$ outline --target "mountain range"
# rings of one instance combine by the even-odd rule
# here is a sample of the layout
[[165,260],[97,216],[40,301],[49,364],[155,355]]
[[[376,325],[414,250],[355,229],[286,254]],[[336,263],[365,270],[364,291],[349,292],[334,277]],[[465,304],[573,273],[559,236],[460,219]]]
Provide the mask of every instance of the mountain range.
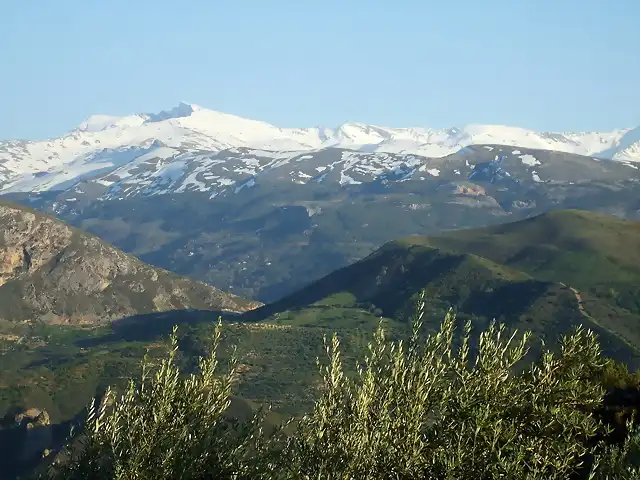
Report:
[[[640,161],[640,128],[627,128],[606,132],[587,132],[573,133],[539,132],[513,127],[490,125],[470,125],[459,128],[440,129],[418,128],[389,128],[357,123],[346,123],[336,128],[280,128],[266,123],[217,112],[194,105],[182,103],[172,109],[155,114],[138,114],[126,116],[93,115],[67,134],[58,138],[42,141],[25,141],[15,140],[0,142],[0,192],[66,190],[82,181],[93,180],[108,198],[118,198],[136,193],[145,195],[172,192],[206,191],[215,195],[230,188],[237,190],[251,185],[256,175],[272,171],[289,175],[292,182],[303,183],[315,180],[330,172],[338,173],[340,183],[359,181],[357,177],[375,177],[407,167],[420,166],[425,173],[438,171],[436,159],[453,154],[471,145],[503,145],[533,149],[551,150],[629,163]],[[343,150],[340,155],[326,155],[321,152],[335,148]],[[288,171],[278,168],[288,164]],[[325,157],[332,162],[317,160]]]
[[121,117],[93,115],[65,136],[41,142],[0,142],[0,196],[54,215],[72,225],[97,236],[152,265],[208,283],[220,289],[263,302],[272,302],[333,271],[365,257],[382,244],[403,236],[508,222],[562,208],[593,210],[632,219],[640,217],[640,128],[600,133],[540,133],[511,127],[474,125],[446,130],[387,128],[348,123],[336,128],[284,129],[183,103],[172,109],[155,114],[140,114]]

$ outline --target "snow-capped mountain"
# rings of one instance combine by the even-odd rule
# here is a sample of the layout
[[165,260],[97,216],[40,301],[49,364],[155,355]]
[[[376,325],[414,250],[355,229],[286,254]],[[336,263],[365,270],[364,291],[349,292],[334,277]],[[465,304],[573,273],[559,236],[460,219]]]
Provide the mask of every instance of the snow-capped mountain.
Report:
[[[540,133],[515,127],[478,125],[442,130],[423,128],[387,128],[348,122],[336,128],[279,128],[269,124],[213,111],[194,105],[182,103],[172,109],[155,114],[140,114],[125,116],[93,115],[65,136],[45,141],[0,141],[0,193],[61,190],[90,179],[109,189],[112,196],[133,192],[137,194],[195,190],[217,192],[211,188],[235,185],[240,179],[266,172],[293,161],[299,166],[291,180],[303,183],[329,173],[340,165],[341,173],[336,178],[342,183],[358,182],[346,171],[377,176],[413,162],[421,162],[427,172],[429,164],[471,145],[504,145],[524,148],[552,150],[626,162],[640,162],[640,128],[615,130],[610,132],[564,133]],[[336,149],[351,150],[337,155],[328,153]]]

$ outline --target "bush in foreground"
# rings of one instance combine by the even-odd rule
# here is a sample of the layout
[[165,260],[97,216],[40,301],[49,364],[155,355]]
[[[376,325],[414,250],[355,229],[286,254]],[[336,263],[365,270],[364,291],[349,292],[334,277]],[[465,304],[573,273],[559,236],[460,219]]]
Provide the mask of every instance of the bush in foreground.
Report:
[[604,442],[594,440],[607,432],[591,413],[603,402],[604,389],[593,379],[606,365],[594,334],[578,327],[573,335],[562,338],[560,356],[544,353],[541,360],[517,375],[515,367],[525,357],[530,334],[526,332],[518,342],[515,333],[506,338],[504,327],[493,325],[481,335],[475,361],[470,358],[470,323],[466,324],[460,348],[454,348],[455,318],[447,314],[438,333],[421,342],[419,334],[424,310],[418,308],[412,336],[408,343],[386,341],[382,327],[378,329],[363,365],[354,379],[346,375],[341,361],[339,340],[335,335],[327,345],[329,365],[322,368],[324,388],[313,412],[305,417],[284,451],[283,468],[288,469],[288,478],[316,479],[380,478],[391,479],[495,479],[640,478],[637,471],[626,467],[626,461],[638,442],[635,436],[621,448],[605,448]]
[[236,373],[236,362],[233,356],[226,372],[220,373],[216,355],[220,340],[221,326],[219,321],[213,335],[210,354],[200,359],[198,372],[183,377],[177,364],[178,342],[175,327],[171,339],[171,346],[168,356],[151,372],[151,366],[146,357],[142,364],[142,375],[138,382],[130,381],[127,389],[119,396],[109,389],[99,404],[94,402],[90,405],[80,446],[69,450],[70,458],[62,463],[54,464],[46,476],[53,479],[123,479],[219,479],[247,477],[253,472],[245,471],[250,465],[246,458],[260,456],[260,452],[255,451],[261,431],[257,417],[242,424],[229,419],[225,414],[230,404],[232,389]]
[[476,354],[470,358],[471,326],[468,322],[457,347],[455,319],[450,313],[443,321],[439,332],[424,339],[420,335],[424,310],[420,303],[413,322],[413,333],[407,342],[387,340],[380,325],[355,376],[348,374],[342,363],[338,336],[325,343],[329,363],[320,367],[323,388],[314,409],[297,423],[292,435],[285,436],[282,429],[266,438],[257,417],[246,425],[231,425],[224,417],[232,389],[234,365],[222,377],[217,374],[216,352],[221,330],[217,327],[210,356],[200,361],[200,373],[182,378],[174,361],[177,346],[174,333],[171,353],[151,379],[144,366],[141,382],[132,383],[122,396],[91,409],[86,428],[87,441],[83,451],[56,472],[57,478],[136,479],[166,478],[185,479],[243,479],[256,478],[309,480],[314,479],[532,479],[640,479],[639,470],[631,464],[640,450],[640,437],[632,432],[621,445],[606,445],[607,430],[593,413],[602,405],[605,391],[599,378],[611,368],[602,355],[594,334],[581,328],[562,339],[559,356],[546,351],[530,368],[517,368],[527,353],[530,333],[506,335],[504,326],[493,325],[481,334]]

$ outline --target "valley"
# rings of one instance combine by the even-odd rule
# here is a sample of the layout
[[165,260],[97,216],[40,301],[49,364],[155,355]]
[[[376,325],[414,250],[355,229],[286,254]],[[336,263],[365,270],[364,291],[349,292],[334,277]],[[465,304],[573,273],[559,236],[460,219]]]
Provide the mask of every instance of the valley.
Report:
[[139,314],[107,324],[67,326],[3,321],[2,326],[3,361],[9,368],[0,375],[0,410],[19,404],[44,406],[56,421],[70,420],[104,385],[120,383],[135,371],[144,352],[162,357],[166,338],[174,324],[178,324],[186,369],[195,356],[206,352],[206,342],[215,319],[221,314],[225,327],[223,356],[230,354],[229,346],[236,344],[243,368],[237,393],[254,404],[272,404],[279,413],[294,414],[309,408],[316,382],[315,361],[322,351],[322,337],[338,331],[350,358],[356,358],[382,317],[393,339],[406,337],[411,330],[407,320],[418,292],[426,291],[425,332],[433,331],[449,309],[453,308],[460,323],[471,319],[475,332],[484,330],[494,318],[511,329],[527,330],[549,345],[581,323],[597,333],[605,355],[640,368],[640,340],[636,326],[640,320],[638,300],[640,223],[584,211],[567,210],[548,213],[522,221],[481,228],[456,230],[431,236],[412,236],[390,242],[361,260],[336,271],[273,303],[240,314],[201,310],[193,310]]

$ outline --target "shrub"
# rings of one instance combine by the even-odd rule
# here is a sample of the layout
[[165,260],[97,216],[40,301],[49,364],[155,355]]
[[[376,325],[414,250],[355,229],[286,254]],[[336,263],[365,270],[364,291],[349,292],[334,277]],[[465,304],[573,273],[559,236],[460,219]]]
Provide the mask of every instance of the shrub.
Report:
[[210,354],[199,361],[199,372],[183,377],[177,364],[178,343],[175,326],[171,339],[171,346],[168,356],[157,366],[155,373],[151,373],[152,367],[146,358],[142,364],[142,375],[138,382],[130,381],[127,389],[119,396],[109,389],[100,403],[93,402],[89,407],[82,445],[69,451],[70,459],[51,468],[46,477],[54,479],[211,479],[241,478],[250,474],[251,464],[246,460],[256,454],[255,448],[261,432],[258,416],[243,425],[225,416],[235,378],[236,362],[233,357],[226,373],[220,375],[216,355],[220,340],[220,321],[214,331]]
[[324,388],[314,410],[302,419],[296,432],[282,452],[281,478],[302,479],[354,479],[358,478],[395,479],[554,479],[585,478],[591,464],[591,478],[640,478],[626,467],[627,457],[639,442],[632,438],[622,447],[605,448],[603,442],[591,442],[604,427],[590,413],[602,403],[604,390],[593,376],[608,364],[600,355],[600,349],[594,334],[581,328],[562,339],[560,356],[545,352],[540,361],[518,373],[516,367],[526,354],[530,334],[526,333],[516,342],[516,333],[506,338],[504,327],[493,324],[480,337],[476,359],[470,359],[470,322],[466,324],[460,347],[454,349],[455,319],[450,312],[443,321],[439,332],[421,342],[420,335],[425,306],[421,303],[413,324],[413,334],[408,342],[387,342],[382,326],[376,333],[364,362],[354,378],[345,374],[340,354],[340,345],[337,335],[325,343],[329,364],[321,367]]
[[635,381],[627,372],[603,358],[595,334],[580,327],[561,339],[559,355],[544,351],[538,362],[523,366],[531,333],[507,335],[504,325],[493,324],[480,335],[477,347],[471,354],[471,322],[467,322],[461,337],[456,334],[456,320],[451,311],[443,320],[438,332],[422,338],[424,302],[419,302],[408,341],[389,341],[381,323],[355,375],[344,369],[338,335],[324,341],[329,363],[319,365],[323,387],[313,410],[297,422],[289,436],[289,423],[267,436],[262,431],[260,414],[244,425],[225,417],[235,377],[235,359],[226,373],[219,375],[216,354],[220,339],[220,322],[216,328],[210,355],[200,359],[200,372],[182,378],[176,363],[177,341],[174,329],[169,355],[151,376],[146,359],[140,381],[131,383],[120,397],[108,390],[105,401],[90,406],[83,449],[50,472],[51,478],[80,479],[271,479],[284,480],[411,479],[440,480],[539,479],[640,480],[640,472],[634,462],[640,452],[640,431],[627,421],[628,436],[618,444],[607,443],[608,430],[594,413],[603,406],[604,386],[621,380],[626,385]]

